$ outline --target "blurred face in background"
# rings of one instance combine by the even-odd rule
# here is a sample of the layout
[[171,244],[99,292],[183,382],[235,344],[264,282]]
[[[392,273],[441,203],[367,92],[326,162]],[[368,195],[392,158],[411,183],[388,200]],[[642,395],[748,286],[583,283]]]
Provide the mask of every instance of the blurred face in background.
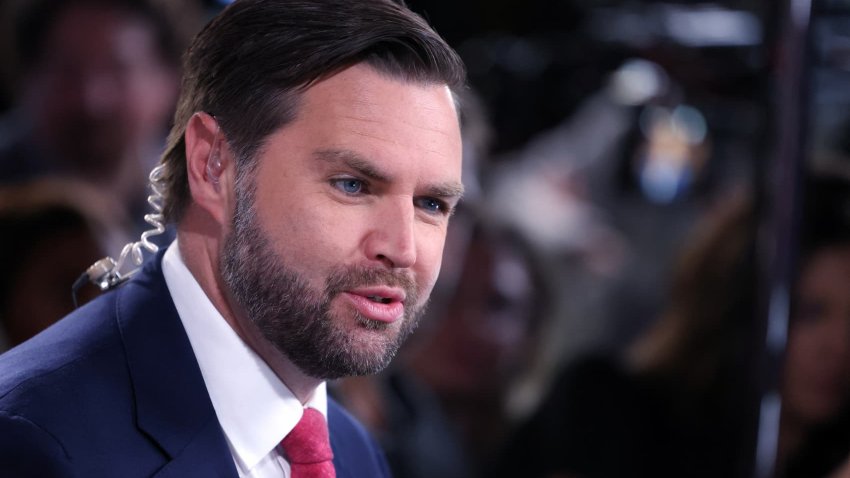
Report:
[[444,307],[440,307],[441,317],[435,317],[431,335],[426,336],[414,359],[419,374],[439,393],[457,397],[488,396],[499,392],[510,383],[515,371],[523,367],[523,358],[535,329],[536,294],[530,269],[522,254],[504,242],[478,236],[469,246],[455,290]]
[[836,415],[846,402],[850,388],[850,244],[823,248],[810,255],[802,268],[798,286],[798,304],[790,330],[786,354],[783,390],[783,413],[806,425],[813,425],[825,422]]
[[163,143],[165,129],[175,101],[178,83],[177,71],[164,60],[157,46],[153,26],[140,16],[127,11],[88,5],[74,5],[62,11],[46,33],[41,54],[28,71],[23,83],[24,109],[35,124],[35,137],[67,168],[93,179],[109,179],[121,166],[121,160],[158,150]]

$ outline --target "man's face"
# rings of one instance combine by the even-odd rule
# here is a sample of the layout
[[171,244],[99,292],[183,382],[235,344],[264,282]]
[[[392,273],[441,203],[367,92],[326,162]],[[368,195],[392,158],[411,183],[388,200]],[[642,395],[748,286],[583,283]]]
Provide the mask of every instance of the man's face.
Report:
[[296,120],[271,135],[259,153],[256,171],[239,180],[231,230],[226,238],[221,263],[223,279],[233,298],[246,314],[262,334],[308,376],[325,379],[376,372],[388,364],[401,342],[412,330],[438,275],[449,215],[461,193],[461,144],[457,116],[451,95],[445,86],[412,84],[384,76],[359,64],[313,86],[303,94]]

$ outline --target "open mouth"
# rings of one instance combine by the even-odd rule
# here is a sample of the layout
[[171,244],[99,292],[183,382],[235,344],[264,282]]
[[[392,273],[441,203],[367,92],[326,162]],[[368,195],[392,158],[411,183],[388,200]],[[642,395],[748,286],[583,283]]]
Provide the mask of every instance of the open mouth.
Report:
[[404,302],[406,297],[403,291],[386,287],[375,286],[375,287],[363,288],[358,290],[346,291],[344,295],[363,318],[383,322],[391,323],[396,321],[403,317],[405,308]]
[[372,296],[367,296],[368,299],[373,302],[384,304],[388,304],[392,302],[392,299],[374,295]]

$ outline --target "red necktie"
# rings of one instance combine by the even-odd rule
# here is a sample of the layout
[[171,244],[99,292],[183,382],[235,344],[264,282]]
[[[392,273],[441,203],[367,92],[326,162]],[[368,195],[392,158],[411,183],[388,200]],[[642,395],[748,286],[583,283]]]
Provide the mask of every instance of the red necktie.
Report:
[[323,416],[320,412],[312,408],[305,408],[302,418],[295,427],[281,442],[284,454],[291,467],[291,478],[335,478],[335,471],[332,461],[333,455],[330,445],[327,425]]

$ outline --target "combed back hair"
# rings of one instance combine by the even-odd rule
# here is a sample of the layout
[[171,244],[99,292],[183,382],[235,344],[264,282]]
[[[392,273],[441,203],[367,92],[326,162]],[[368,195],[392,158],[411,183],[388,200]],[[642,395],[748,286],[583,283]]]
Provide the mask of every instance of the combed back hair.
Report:
[[254,169],[256,155],[269,135],[295,118],[301,95],[306,88],[362,61],[380,72],[401,80],[425,84],[445,84],[456,94],[465,87],[465,69],[458,55],[429,26],[422,18],[399,3],[388,0],[239,0],[229,6],[197,35],[184,58],[184,76],[173,128],[161,161],[164,169],[164,215],[169,222],[179,221],[189,202],[184,136],[187,123],[194,113],[203,111],[214,116],[236,158],[239,175]]

